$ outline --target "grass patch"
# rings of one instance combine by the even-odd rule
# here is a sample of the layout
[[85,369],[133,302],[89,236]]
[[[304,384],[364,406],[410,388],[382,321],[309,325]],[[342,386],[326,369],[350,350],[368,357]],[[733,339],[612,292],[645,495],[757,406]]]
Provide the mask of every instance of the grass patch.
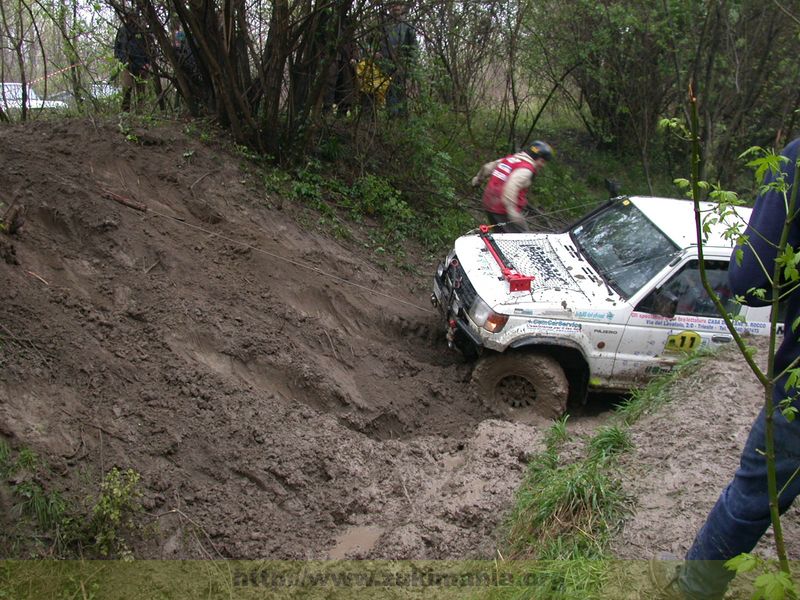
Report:
[[632,391],[630,399],[616,409],[616,414],[626,426],[634,423],[642,416],[647,413],[657,411],[670,400],[668,392],[670,388],[677,379],[685,377],[694,372],[702,363],[704,359],[712,355],[712,351],[701,349],[685,358],[670,372],[656,377],[644,388]]
[[0,438],[0,500],[7,504],[12,519],[10,527],[0,527],[0,548],[3,556],[35,558],[67,558],[93,556],[131,558],[127,540],[130,535],[138,535],[139,529],[136,519],[141,512],[139,474],[131,469],[122,471],[115,467],[105,474],[96,496],[88,496],[83,507],[79,501],[68,502],[58,491],[48,490],[44,482],[50,478],[49,465],[27,446],[13,449],[5,439]]
[[566,465],[559,465],[557,456],[546,453],[529,466],[528,477],[518,496],[509,536],[512,558],[565,560],[577,556],[588,558],[600,558],[608,538],[620,519],[623,500],[619,483],[610,476],[603,459],[593,459]]

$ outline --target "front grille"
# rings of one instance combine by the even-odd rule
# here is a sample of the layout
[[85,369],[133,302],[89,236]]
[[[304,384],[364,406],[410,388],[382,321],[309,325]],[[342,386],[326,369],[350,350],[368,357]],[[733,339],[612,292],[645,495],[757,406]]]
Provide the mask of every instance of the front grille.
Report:
[[448,266],[446,266],[443,279],[448,292],[455,291],[459,298],[462,306],[465,311],[469,310],[478,295],[455,255]]

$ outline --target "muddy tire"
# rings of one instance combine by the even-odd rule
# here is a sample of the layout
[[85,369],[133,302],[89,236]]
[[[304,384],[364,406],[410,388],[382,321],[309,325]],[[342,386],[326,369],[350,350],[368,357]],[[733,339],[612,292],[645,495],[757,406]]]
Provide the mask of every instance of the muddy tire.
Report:
[[472,383],[484,403],[501,414],[505,419],[526,423],[532,423],[544,417],[551,419],[560,417],[566,410],[569,386],[564,371],[556,360],[544,354],[511,353],[486,356],[479,361],[472,374]]

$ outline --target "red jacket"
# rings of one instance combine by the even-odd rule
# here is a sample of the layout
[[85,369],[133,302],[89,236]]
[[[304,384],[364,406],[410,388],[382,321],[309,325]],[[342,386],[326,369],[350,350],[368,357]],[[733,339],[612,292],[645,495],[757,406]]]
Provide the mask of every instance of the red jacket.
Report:
[[[502,200],[503,192],[505,185],[514,170],[521,169],[526,169],[536,174],[535,166],[528,161],[514,155],[510,155],[500,160],[492,172],[483,194],[483,204],[486,211],[497,214],[506,214],[506,210]],[[527,203],[527,187],[523,187],[519,191],[516,202],[518,210],[522,211]]]

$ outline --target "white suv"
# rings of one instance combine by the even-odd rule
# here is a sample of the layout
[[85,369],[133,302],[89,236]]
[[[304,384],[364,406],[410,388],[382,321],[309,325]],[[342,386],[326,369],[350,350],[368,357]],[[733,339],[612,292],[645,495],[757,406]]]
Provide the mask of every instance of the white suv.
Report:
[[[4,82],[0,84],[0,106],[5,111],[21,111],[23,100],[22,95],[23,87],[21,83],[12,83]],[[41,100],[32,88],[27,87],[27,105],[30,110],[62,110],[67,108],[67,104],[63,102],[55,100]]]
[[[481,396],[510,418],[529,422],[537,415],[557,416],[565,411],[568,400],[584,401],[589,390],[625,391],[641,385],[654,375],[671,370],[686,351],[730,343],[733,339],[700,282],[692,201],[649,197],[618,197],[608,202],[561,233],[490,234],[487,230],[458,238],[452,251],[437,269],[431,300],[442,312],[450,345],[459,349],[468,359],[478,359],[472,378]],[[711,286],[728,309],[742,318],[736,322],[743,332],[769,334],[769,309],[737,305],[728,286],[727,270],[733,243],[723,237],[724,225],[713,225],[704,246],[705,266]],[[751,209],[737,209],[741,220],[748,220]]]

